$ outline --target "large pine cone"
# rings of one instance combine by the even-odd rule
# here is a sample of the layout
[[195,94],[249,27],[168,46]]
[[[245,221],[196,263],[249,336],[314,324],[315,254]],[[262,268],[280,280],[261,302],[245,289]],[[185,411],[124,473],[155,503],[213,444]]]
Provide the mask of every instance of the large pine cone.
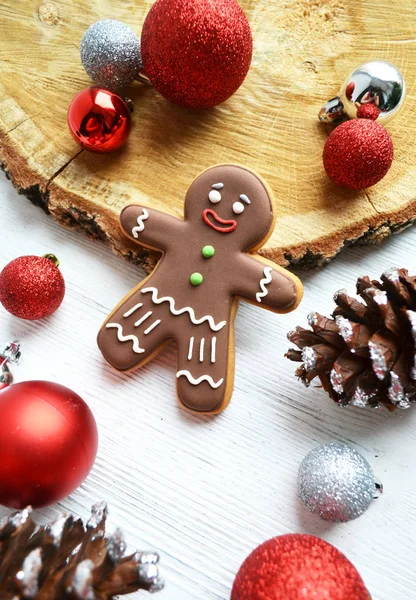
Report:
[[298,346],[299,350],[290,349],[286,355],[290,360],[304,363],[296,370],[296,374],[307,386],[317,376],[332,399],[342,406],[352,405],[360,407],[385,405],[389,410],[409,408],[411,402],[416,402],[416,276],[410,276],[406,269],[392,269],[381,276],[381,282],[364,277],[357,279],[357,292],[364,302],[348,296],[344,289],[336,293],[334,299],[337,306],[331,319],[312,312],[307,319],[312,330],[299,327],[288,335],[288,339]]
[[112,600],[117,595],[129,594],[139,589],[144,589],[153,592],[163,588],[163,581],[159,578],[158,555],[154,553],[138,552],[130,556],[123,556],[126,546],[120,529],[109,537],[105,537],[105,523],[107,512],[105,502],[92,507],[92,515],[85,528],[80,519],[64,514],[54,522],[43,527],[36,526],[31,517],[31,509],[29,508],[5,518],[0,523],[0,600]]

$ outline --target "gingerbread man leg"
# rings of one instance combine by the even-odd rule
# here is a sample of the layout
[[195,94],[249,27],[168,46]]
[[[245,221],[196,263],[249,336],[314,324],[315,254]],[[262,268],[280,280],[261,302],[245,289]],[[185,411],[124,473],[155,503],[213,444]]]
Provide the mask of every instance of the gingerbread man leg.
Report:
[[228,327],[224,327],[221,331],[214,332],[204,324],[197,327],[193,327],[186,339],[183,335],[178,341],[178,369],[176,374],[177,382],[177,391],[180,402],[188,409],[198,412],[216,413],[224,409],[228,404],[233,388],[234,372],[233,349],[229,347],[230,342]]
[[98,345],[104,357],[112,366],[121,371],[127,371],[137,366],[142,365],[147,362],[160,350],[166,345],[171,337],[167,316],[165,309],[152,303],[150,296],[142,293],[141,289],[137,290],[118,306],[105,322],[98,335]]

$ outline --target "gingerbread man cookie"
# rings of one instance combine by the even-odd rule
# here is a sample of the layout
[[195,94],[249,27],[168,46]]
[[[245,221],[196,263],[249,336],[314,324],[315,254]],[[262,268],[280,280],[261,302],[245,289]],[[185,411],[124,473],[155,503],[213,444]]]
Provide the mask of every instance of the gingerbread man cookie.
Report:
[[184,221],[146,206],[130,205],[123,209],[120,219],[122,229],[128,236],[142,245],[162,251],[162,256],[155,270],[122,300],[105,322],[98,335],[98,344],[106,360],[119,371],[126,371],[142,366],[173,340],[177,342],[178,366],[176,375],[178,398],[190,410],[209,413],[221,412],[228,404],[233,390],[234,370],[234,320],[240,299],[275,312],[286,313],[296,308],[302,298],[302,285],[296,276],[271,262],[252,253],[265,242],[273,230],[274,223],[273,204],[267,187],[260,177],[244,167],[233,165],[220,165],[209,168],[196,178],[186,194]]

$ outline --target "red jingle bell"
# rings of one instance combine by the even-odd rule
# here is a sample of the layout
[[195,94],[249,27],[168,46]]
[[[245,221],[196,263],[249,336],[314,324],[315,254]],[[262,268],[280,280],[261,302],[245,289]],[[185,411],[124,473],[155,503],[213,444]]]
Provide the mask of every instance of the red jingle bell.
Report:
[[267,541],[254,550],[243,563],[234,582],[230,600],[313,600],[372,600],[358,572],[349,560],[332,545],[317,537],[303,534],[290,534],[276,537]]
[[55,383],[44,381],[29,381],[15,384],[0,391],[0,504],[13,508],[21,509],[28,505],[39,507],[49,505],[63,498],[75,490],[87,476],[93,465],[96,455],[98,439],[96,422],[89,408],[82,398],[68,388]]
[[68,110],[68,125],[73,137],[84,149],[95,152],[106,153],[117,150],[125,144],[131,129],[131,120],[130,109],[121,97],[111,91],[97,87],[81,90],[72,100]]
[[144,22],[141,39],[141,50],[144,72],[156,89],[168,100],[183,107],[196,108],[209,108],[224,102],[240,87],[249,69],[252,55],[252,37],[248,20],[238,3],[234,0],[155,0]]

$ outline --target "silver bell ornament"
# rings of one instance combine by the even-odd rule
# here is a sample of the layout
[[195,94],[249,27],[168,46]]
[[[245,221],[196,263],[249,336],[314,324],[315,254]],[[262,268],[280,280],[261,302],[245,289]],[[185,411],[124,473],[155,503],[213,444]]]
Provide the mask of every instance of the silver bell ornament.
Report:
[[130,84],[141,77],[139,72],[142,67],[140,41],[133,29],[120,21],[111,19],[99,20],[90,26],[85,33],[81,42],[80,53],[83,66],[89,76],[95,83],[112,91]]
[[298,474],[298,487],[300,496],[305,505],[313,512],[325,520],[335,522],[345,522],[356,518],[366,511],[373,499],[377,498],[383,490],[382,485],[375,477],[371,468],[366,459],[348,444],[338,442],[328,444],[315,448],[305,457],[300,466]]
[[17,364],[19,362],[21,355],[20,346],[20,342],[16,340],[6,346],[6,347],[0,355],[0,390],[11,385],[13,379],[8,367],[8,363],[13,363]]
[[405,83],[402,75],[396,66],[383,60],[374,60],[362,64],[353,71],[346,79],[340,90],[339,95],[327,102],[319,113],[319,119],[326,123],[336,122],[344,118],[357,118],[357,111],[360,106],[367,104],[374,104],[380,111],[377,121],[384,124],[398,113],[403,104],[405,96]]

